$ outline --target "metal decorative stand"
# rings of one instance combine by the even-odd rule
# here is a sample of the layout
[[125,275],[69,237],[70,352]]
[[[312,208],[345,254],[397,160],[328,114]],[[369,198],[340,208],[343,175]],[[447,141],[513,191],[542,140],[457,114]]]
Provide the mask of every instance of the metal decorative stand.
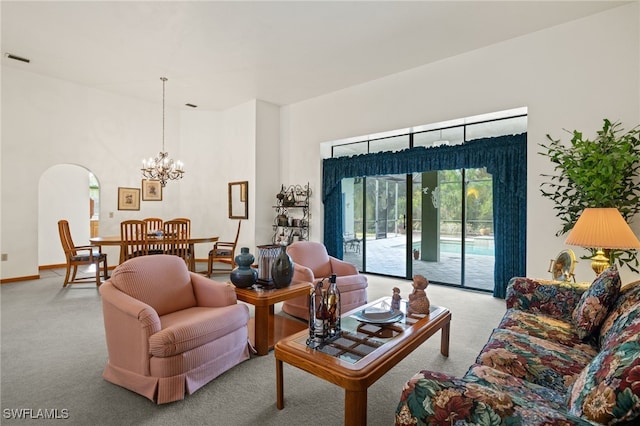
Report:
[[309,202],[311,194],[311,190],[308,183],[305,185],[293,185],[286,187],[283,184],[280,191],[276,196],[276,205],[273,206],[276,214],[273,225],[274,233],[272,239],[273,244],[282,244],[287,245],[295,241],[301,241],[308,240],[309,236],[310,217]]

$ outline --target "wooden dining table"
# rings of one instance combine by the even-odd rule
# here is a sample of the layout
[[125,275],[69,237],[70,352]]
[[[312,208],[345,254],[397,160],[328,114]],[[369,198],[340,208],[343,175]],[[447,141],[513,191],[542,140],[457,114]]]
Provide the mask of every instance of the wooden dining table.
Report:
[[[99,246],[116,246],[120,247],[120,254],[119,263],[123,263],[125,251],[123,248],[123,242],[120,235],[116,236],[105,236],[91,237],[89,240],[92,245]],[[195,253],[195,244],[206,243],[214,243],[218,241],[219,237],[215,236],[206,236],[202,237],[188,237],[189,250],[193,254]],[[194,254],[189,258],[189,270],[195,272],[195,267],[196,263]],[[159,237],[149,238],[150,243],[154,243],[163,240]]]

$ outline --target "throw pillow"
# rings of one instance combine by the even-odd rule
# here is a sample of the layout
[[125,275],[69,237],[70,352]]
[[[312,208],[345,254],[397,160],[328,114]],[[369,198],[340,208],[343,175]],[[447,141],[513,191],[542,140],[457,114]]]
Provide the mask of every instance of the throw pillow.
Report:
[[587,291],[585,291],[573,312],[572,317],[578,336],[582,339],[586,339],[602,325],[611,307],[618,296],[620,289],[620,279],[618,271],[615,265],[614,265],[601,273],[594,281]]
[[[609,314],[603,323],[599,331],[599,345],[601,349],[605,348],[608,344],[610,339],[615,336],[619,332],[613,328],[621,326],[619,318],[624,315],[625,315],[634,310],[633,306],[640,303],[640,280],[625,285],[621,285],[620,293],[614,304],[611,308]],[[637,310],[640,314],[640,309]]]
[[637,339],[622,344],[616,347],[602,351],[588,364],[578,376],[568,393],[568,408],[570,413],[601,424],[636,424],[640,415],[640,346]]

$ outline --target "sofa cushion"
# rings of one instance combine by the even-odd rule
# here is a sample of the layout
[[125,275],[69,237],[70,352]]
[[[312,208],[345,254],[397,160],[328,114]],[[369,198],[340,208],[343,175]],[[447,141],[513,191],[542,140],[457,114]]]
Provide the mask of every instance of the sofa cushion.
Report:
[[610,310],[609,314],[603,323],[600,329],[599,340],[600,347],[605,348],[605,341],[615,338],[615,336],[620,330],[614,327],[619,317],[632,310],[637,309],[636,305],[640,302],[640,280],[621,287],[620,293],[613,306]]
[[532,401],[539,405],[545,405],[557,409],[562,409],[566,408],[566,395],[557,392],[547,387],[538,385],[513,376],[488,366],[473,364],[463,378],[466,382],[473,382],[482,385],[505,391],[512,395]]
[[583,424],[579,418],[567,414],[565,410],[556,410],[551,405],[540,400],[531,400],[498,387],[484,386],[448,375],[429,371],[421,371],[409,380],[403,389],[401,399],[396,409],[395,425],[517,425],[538,426]]
[[526,334],[530,336],[540,338],[574,348],[591,355],[595,356],[598,351],[594,342],[590,343],[585,342],[578,336],[572,323],[542,314],[536,314],[515,309],[508,309],[497,328],[509,330],[517,333]]
[[593,356],[573,348],[538,338],[506,330],[495,329],[475,363],[488,366],[536,384],[548,387],[559,393],[566,395],[568,389],[578,375],[591,360]]
[[172,313],[160,317],[162,330],[149,337],[149,351],[152,356],[161,357],[168,357],[185,352],[220,338],[246,325],[249,319],[248,307],[242,304],[217,308],[195,307]]
[[636,341],[630,341],[613,348],[602,351],[593,360],[579,375],[570,391],[568,402],[568,409],[571,414],[577,415],[602,424],[622,423],[633,420],[640,415],[640,344]]
[[618,296],[620,289],[620,280],[618,271],[615,265],[602,272],[594,281],[587,291],[582,295],[580,300],[573,312],[572,319],[579,337],[583,339],[590,337],[602,324],[607,316],[610,309]]

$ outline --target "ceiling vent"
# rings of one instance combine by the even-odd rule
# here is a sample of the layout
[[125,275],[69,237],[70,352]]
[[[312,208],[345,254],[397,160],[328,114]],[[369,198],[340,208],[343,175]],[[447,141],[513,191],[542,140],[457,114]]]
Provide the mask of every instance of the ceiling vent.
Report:
[[25,58],[14,55],[9,53],[5,53],[5,55],[7,58],[23,62],[28,63],[30,63],[30,59]]

